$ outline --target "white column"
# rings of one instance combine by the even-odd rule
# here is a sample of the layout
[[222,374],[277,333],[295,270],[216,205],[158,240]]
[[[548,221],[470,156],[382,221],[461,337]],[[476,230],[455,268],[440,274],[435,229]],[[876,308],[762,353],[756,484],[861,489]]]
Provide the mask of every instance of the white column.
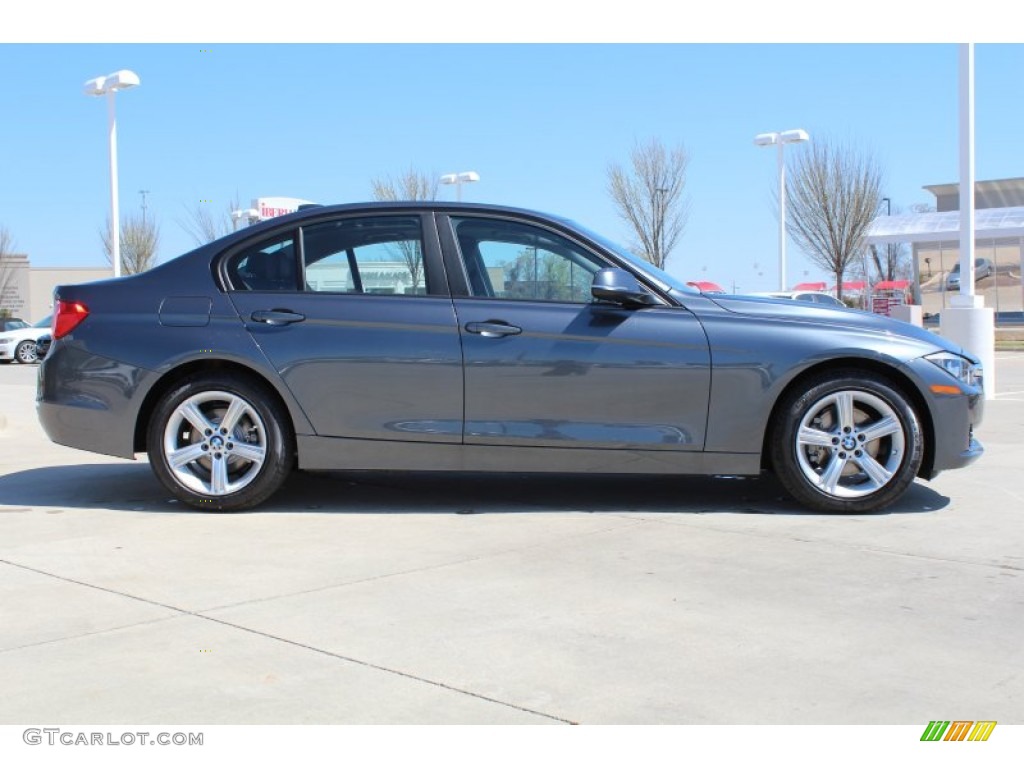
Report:
[[984,298],[975,295],[974,264],[975,241],[974,218],[975,167],[974,162],[974,55],[973,44],[960,44],[959,57],[960,243],[960,293],[950,298],[949,306],[942,311],[940,327],[942,334],[979,358],[984,366],[985,399],[994,399],[996,377],[994,347],[995,338],[993,309],[984,307]]
[[121,276],[120,240],[119,221],[118,188],[117,157],[117,136],[115,106],[115,91],[112,87],[107,93],[108,105],[109,162],[110,168],[111,218],[111,254],[113,266],[113,274],[115,278]]

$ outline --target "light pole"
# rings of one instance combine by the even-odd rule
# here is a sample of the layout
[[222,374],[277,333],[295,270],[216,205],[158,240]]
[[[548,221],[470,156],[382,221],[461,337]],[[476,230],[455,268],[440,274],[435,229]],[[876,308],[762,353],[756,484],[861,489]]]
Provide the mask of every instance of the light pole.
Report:
[[461,187],[463,183],[474,182],[478,182],[480,178],[479,174],[472,171],[448,174],[441,176],[440,182],[447,185],[454,184],[456,187],[456,200],[461,202]]
[[85,83],[84,91],[87,95],[96,96],[106,95],[108,100],[108,123],[110,170],[111,214],[111,253],[113,265],[114,277],[120,277],[121,271],[118,193],[117,158],[116,142],[117,136],[115,106],[115,92],[140,85],[139,76],[130,70],[120,70],[109,75],[92,79]]
[[800,128],[781,132],[774,132],[758,134],[754,139],[755,146],[777,146],[778,150],[777,156],[780,212],[779,219],[779,290],[783,291],[787,290],[785,250],[785,240],[786,236],[785,225],[785,178],[784,145],[809,141],[809,134]]
[[[886,247],[886,263],[884,273],[880,268],[880,279],[895,279],[895,275],[890,273],[893,263],[893,244],[887,242]],[[883,197],[882,200],[886,206],[886,217],[891,216],[891,199],[888,197]]]

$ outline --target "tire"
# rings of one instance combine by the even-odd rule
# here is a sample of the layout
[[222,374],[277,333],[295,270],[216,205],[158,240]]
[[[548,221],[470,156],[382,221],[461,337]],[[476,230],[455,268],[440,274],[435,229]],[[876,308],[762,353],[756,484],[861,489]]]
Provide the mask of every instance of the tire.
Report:
[[19,363],[28,364],[37,362],[37,355],[35,342],[30,340],[26,340],[19,343],[16,347],[14,357]]
[[793,497],[806,506],[821,512],[862,513],[877,511],[898,500],[914,480],[923,461],[924,441],[919,419],[908,398],[891,382],[876,374],[851,369],[821,374],[780,402],[772,428],[771,455],[773,468],[783,486]]
[[181,381],[158,402],[147,430],[147,448],[152,469],[163,485],[182,502],[200,510],[234,511],[254,507],[277,491],[295,465],[295,442],[287,412],[267,387],[248,378],[231,373],[195,374]]

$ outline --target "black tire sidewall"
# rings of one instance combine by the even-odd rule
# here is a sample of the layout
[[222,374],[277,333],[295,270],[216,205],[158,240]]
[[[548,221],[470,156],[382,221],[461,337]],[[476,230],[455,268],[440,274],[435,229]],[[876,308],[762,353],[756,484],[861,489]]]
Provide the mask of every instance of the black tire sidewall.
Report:
[[[874,374],[845,371],[819,376],[789,398],[779,409],[773,430],[772,465],[779,480],[789,493],[803,504],[817,511],[840,513],[868,513],[877,511],[895,502],[914,481],[923,460],[924,439],[920,421],[909,398],[889,380]],[[904,455],[892,480],[882,488],[867,496],[851,499],[843,499],[825,494],[813,485],[803,474],[797,456],[796,431],[809,408],[824,397],[839,391],[860,391],[880,398],[893,410],[903,427],[906,444]]]
[[[211,511],[236,511],[250,508],[264,501],[280,487],[292,469],[295,457],[294,440],[290,426],[290,420],[277,399],[267,388],[244,377],[229,373],[193,375],[176,384],[161,398],[152,414],[147,431],[147,448],[152,469],[159,480],[178,499],[197,509]],[[176,408],[185,400],[206,391],[224,391],[242,398],[256,410],[266,429],[267,450],[265,460],[256,477],[242,489],[224,496],[210,496],[199,494],[181,485],[170,470],[163,448],[163,434],[168,421]]]

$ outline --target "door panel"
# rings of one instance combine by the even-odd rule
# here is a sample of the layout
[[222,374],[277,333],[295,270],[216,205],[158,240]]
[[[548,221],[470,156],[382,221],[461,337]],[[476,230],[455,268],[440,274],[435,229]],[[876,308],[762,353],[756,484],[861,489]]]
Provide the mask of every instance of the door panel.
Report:
[[244,247],[227,257],[227,271],[233,290],[229,295],[247,329],[305,411],[318,436],[458,443],[462,441],[463,378],[461,344],[453,306],[447,288],[432,218],[408,213],[338,217],[312,222],[299,230]]
[[455,300],[465,363],[465,443],[479,445],[701,451],[704,444],[710,383],[710,356],[704,329],[689,311],[666,304],[633,310],[591,300],[591,279],[601,269],[619,265],[574,238],[571,231],[560,231],[524,218],[467,214],[439,218],[439,232]]
[[[237,293],[231,296],[247,328],[296,398],[320,436],[425,441],[460,442],[462,430],[462,363],[460,343],[451,301],[447,298],[358,295]],[[280,325],[252,321],[252,314],[268,310],[285,311],[306,316],[303,321]]]
[[[691,313],[679,308],[653,308],[633,310],[598,304],[583,305],[459,298],[454,301],[461,328],[465,368],[465,439],[467,444],[693,450],[703,449],[710,382],[710,357],[703,329]],[[518,333],[491,336],[466,330],[476,324],[504,324],[521,329]]]

